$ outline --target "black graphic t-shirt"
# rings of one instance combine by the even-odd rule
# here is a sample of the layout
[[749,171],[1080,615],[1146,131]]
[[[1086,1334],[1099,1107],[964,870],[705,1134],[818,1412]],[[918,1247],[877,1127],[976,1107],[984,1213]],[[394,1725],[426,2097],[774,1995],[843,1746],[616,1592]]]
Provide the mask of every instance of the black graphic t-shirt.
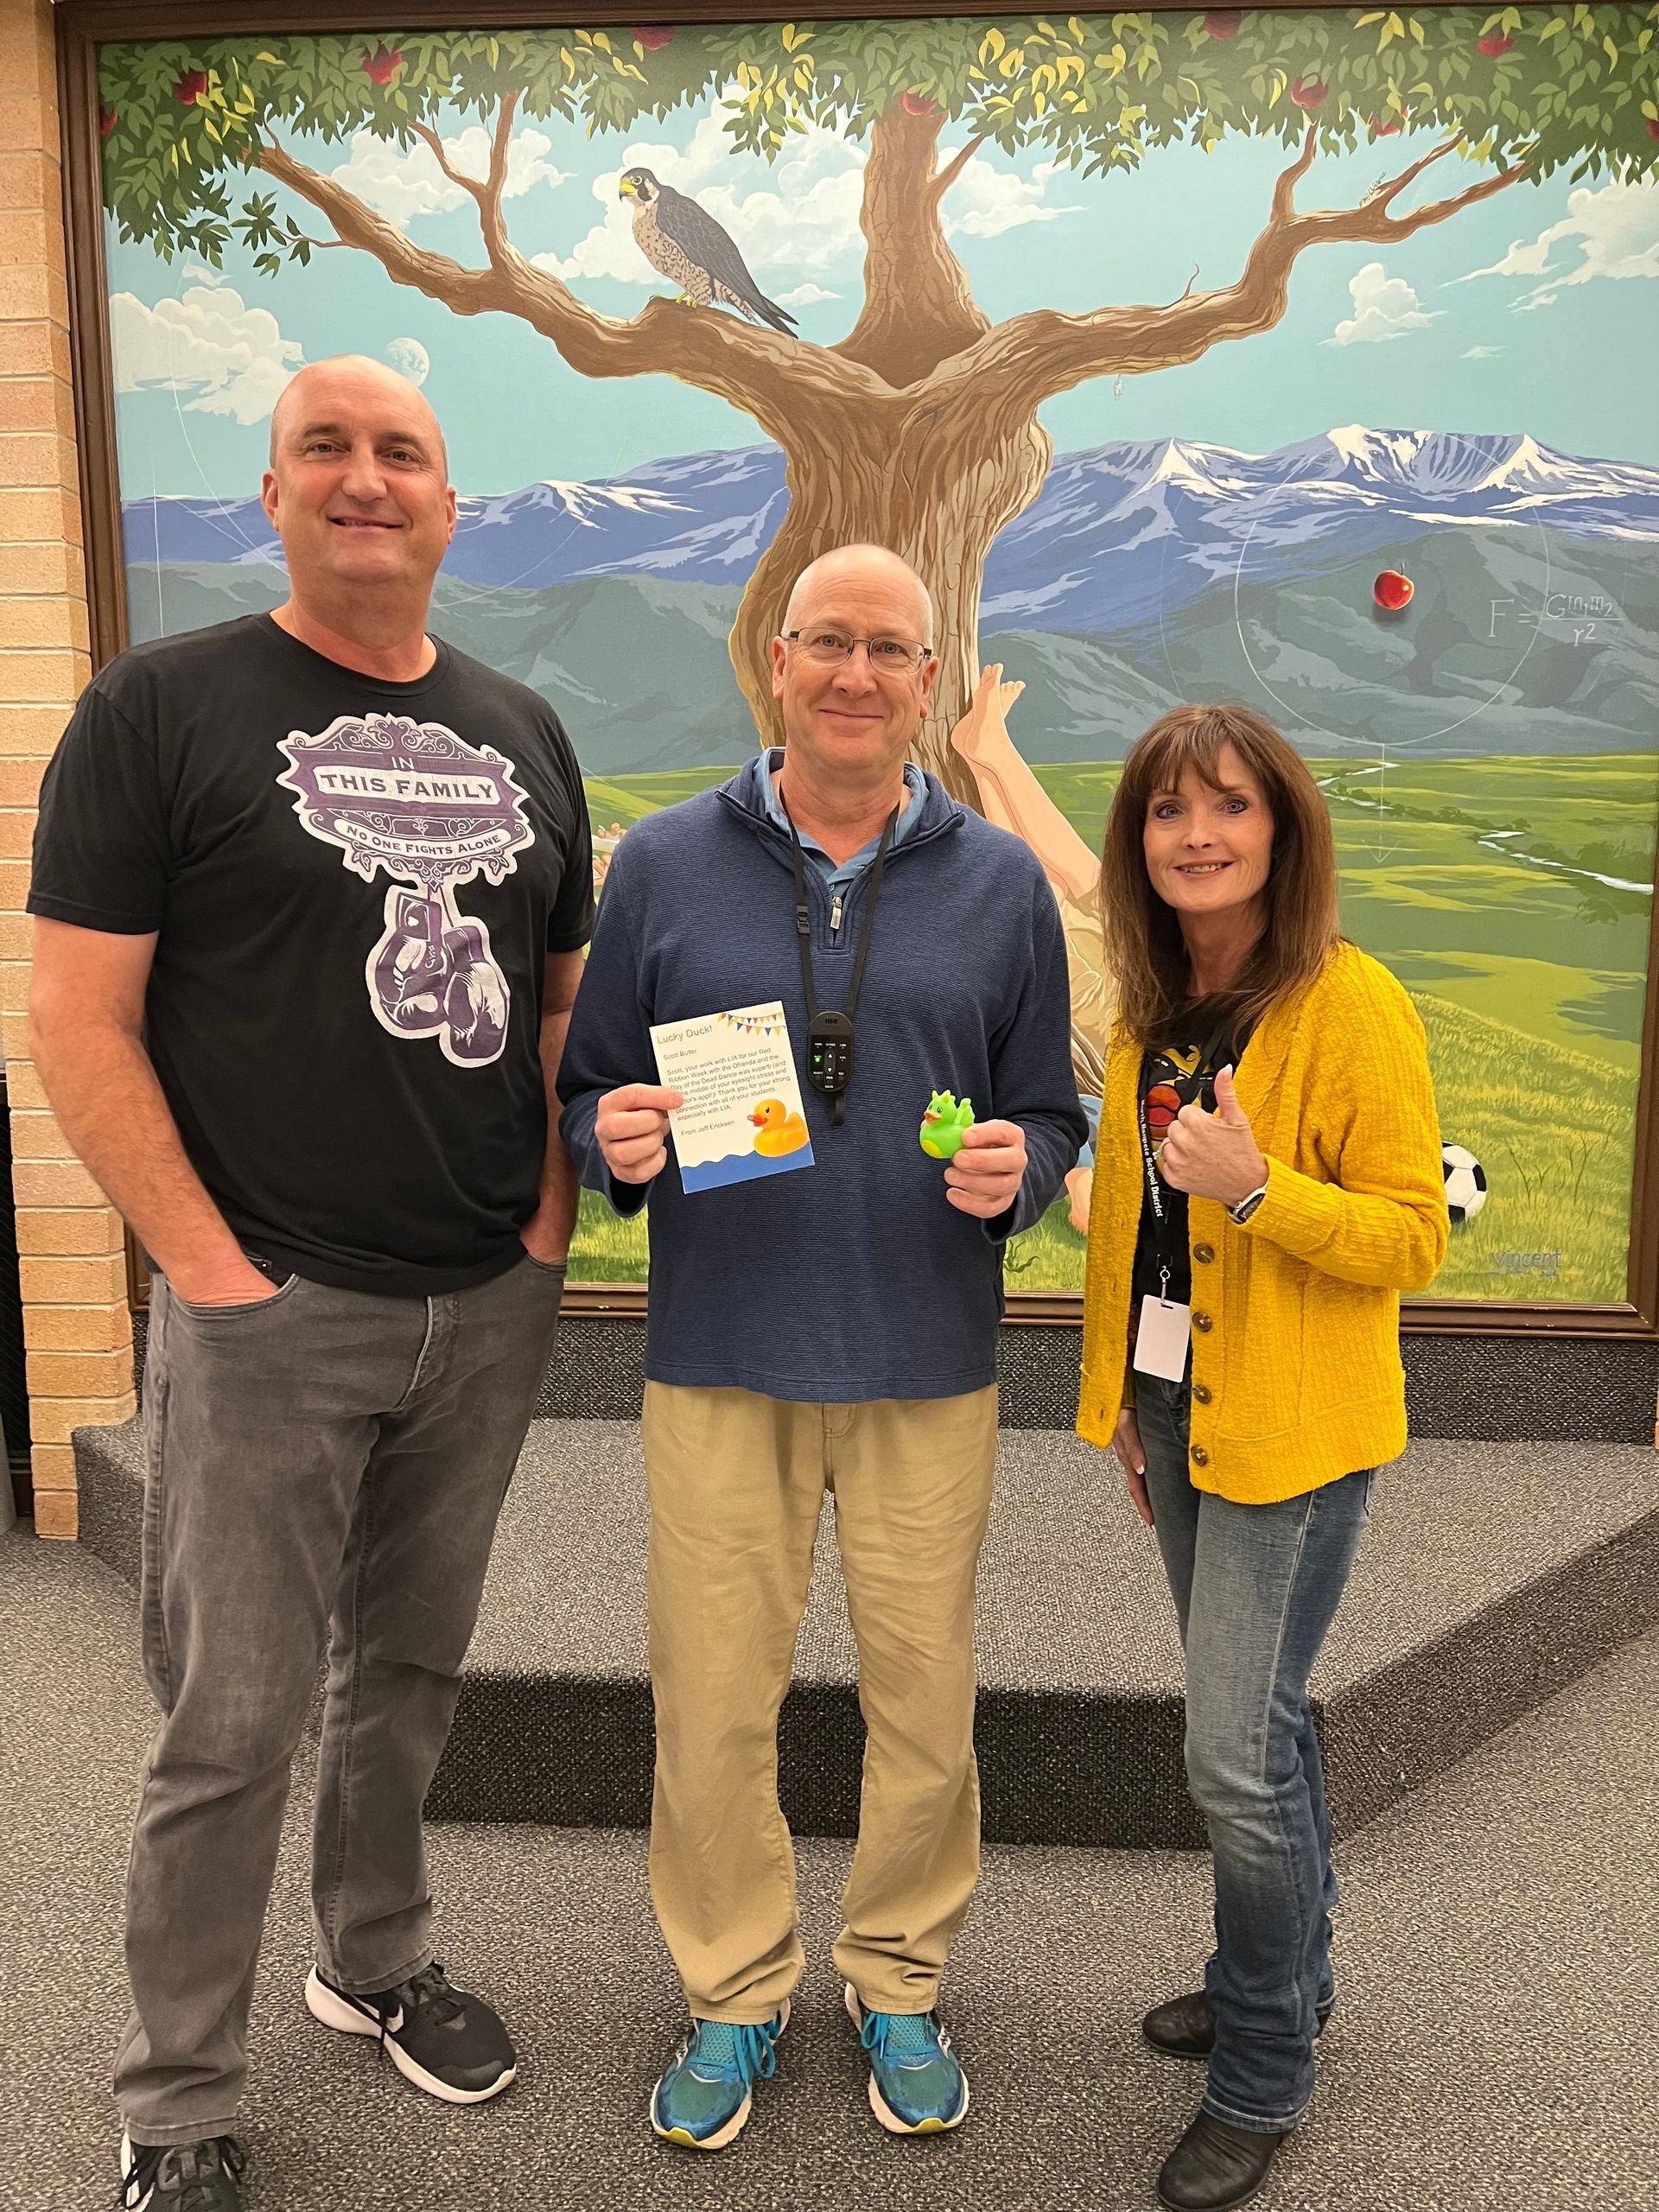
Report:
[[[1198,1101],[1207,1112],[1215,1112],[1214,1077],[1217,1069],[1233,1064],[1236,1052],[1231,1035],[1223,1034],[1209,1046],[1169,1046],[1143,1054],[1139,1093],[1156,1165],[1160,1160],[1163,1136],[1185,1105]],[[1143,1160],[1141,1206],[1132,1276],[1132,1327],[1138,1318],[1142,1296],[1164,1296],[1173,1303],[1190,1304],[1192,1290],[1187,1196],[1160,1177],[1159,1186],[1166,1221],[1161,1236],[1145,1185]],[[1164,1268],[1169,1269],[1166,1287],[1161,1280]]]
[[278,1268],[338,1287],[424,1296],[480,1283],[517,1262],[519,1229],[535,1208],[548,1124],[538,1045],[545,955],[580,950],[594,918],[589,831],[580,771],[557,716],[529,690],[440,643],[433,670],[415,683],[389,683],[340,667],[260,615],[137,647],[115,660],[85,692],[43,783],[29,909],[91,931],[159,935],[146,1001],[146,1044],[189,1158],[239,1241]]

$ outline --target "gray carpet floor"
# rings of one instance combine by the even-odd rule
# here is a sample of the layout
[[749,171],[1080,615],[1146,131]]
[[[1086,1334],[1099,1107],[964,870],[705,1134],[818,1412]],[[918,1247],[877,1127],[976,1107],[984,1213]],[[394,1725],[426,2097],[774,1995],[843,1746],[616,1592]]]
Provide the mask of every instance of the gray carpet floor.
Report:
[[[416,2094],[365,2044],[330,2037],[305,2015],[297,1994],[308,1962],[302,1771],[280,1868],[256,2008],[245,2130],[255,2159],[254,2212],[521,2212],[780,2211],[847,2203],[867,2212],[1109,2212],[1151,2204],[1150,2176],[1195,2101],[1197,2076],[1142,2050],[1134,2025],[1144,2005],[1187,1983],[1205,1947],[1206,1868],[1199,1857],[1022,1849],[993,1853],[947,1987],[947,2009],[975,2084],[975,2112],[958,2137],[891,2143],[868,2114],[859,2057],[826,1961],[846,1847],[809,1841],[800,1851],[804,1919],[813,1962],[781,2062],[739,2145],[703,2160],[656,2145],[642,2119],[650,2082],[678,2030],[677,1993],[646,1907],[643,1837],[607,1833],[448,1827],[433,1831],[442,1954],[457,1976],[486,1985],[518,2033],[523,2078],[496,2106],[456,2114]],[[1646,1637],[1341,1848],[1340,2009],[1323,2044],[1320,2094],[1261,2202],[1278,2212],[1644,2212],[1659,2202],[1652,1994],[1659,1940],[1659,1636]],[[93,2212],[112,2198],[113,2124],[104,2082],[124,2004],[118,1915],[135,1779],[150,1729],[130,1592],[87,1554],[17,1535],[0,1541],[0,2201],[3,2212]]]

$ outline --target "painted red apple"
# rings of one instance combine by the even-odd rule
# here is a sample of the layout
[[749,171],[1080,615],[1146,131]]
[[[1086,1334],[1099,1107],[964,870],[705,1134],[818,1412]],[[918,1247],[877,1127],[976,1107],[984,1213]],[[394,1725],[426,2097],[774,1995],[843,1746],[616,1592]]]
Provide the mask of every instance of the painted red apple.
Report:
[[1314,111],[1324,105],[1328,96],[1328,86],[1316,77],[1298,77],[1290,88],[1290,96],[1294,105],[1306,111]]
[[1648,118],[1645,121],[1645,130],[1650,139],[1659,140],[1659,121]]
[[107,138],[115,129],[118,119],[117,111],[111,106],[105,105],[100,108],[99,125],[100,138]]
[[1228,41],[1236,35],[1242,22],[1242,10],[1209,10],[1205,17],[1205,28],[1211,39]]
[[1510,50],[1514,41],[1503,33],[1495,33],[1481,38],[1478,42],[1478,51],[1490,60],[1498,58]]
[[912,117],[927,118],[936,116],[942,112],[938,103],[930,96],[921,92],[907,91],[903,96],[902,104],[905,111]]
[[1414,588],[1410,579],[1402,573],[1386,569],[1376,576],[1373,588],[1374,601],[1377,607],[1389,613],[1400,612],[1411,601]]
[[674,35],[673,27],[657,25],[633,28],[632,35],[638,45],[647,51],[655,51],[665,47],[671,42]]
[[364,73],[378,86],[383,87],[389,84],[402,65],[404,58],[400,49],[391,49],[382,41],[372,54],[365,51],[362,66]]
[[197,70],[181,73],[173,88],[174,95],[179,104],[188,106],[195,105],[207,86],[207,79],[205,72]]
[[1372,119],[1370,128],[1373,137],[1381,137],[1397,134],[1400,129],[1399,121],[1390,118],[1377,118]]

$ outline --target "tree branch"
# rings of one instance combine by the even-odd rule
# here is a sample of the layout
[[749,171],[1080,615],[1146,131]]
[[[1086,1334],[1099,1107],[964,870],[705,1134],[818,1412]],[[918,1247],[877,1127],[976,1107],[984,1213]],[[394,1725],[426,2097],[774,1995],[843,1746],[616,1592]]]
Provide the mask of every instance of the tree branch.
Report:
[[892,403],[893,394],[879,377],[857,363],[715,308],[696,310],[658,296],[630,321],[604,316],[583,304],[555,274],[526,260],[508,241],[499,209],[511,128],[511,105],[504,101],[488,182],[473,181],[491,257],[488,268],[471,268],[414,245],[404,232],[329,176],[309,168],[272,139],[260,150],[262,169],[327,217],[342,243],[368,252],[391,277],[466,316],[497,311],[518,317],[550,340],[574,369],[594,378],[664,373],[721,397],[753,416],[766,434],[785,444],[809,390],[864,410]]
[[1446,157],[1465,142],[1465,134],[1459,131],[1454,137],[1434,148],[1391,180],[1382,180],[1368,192],[1362,205],[1376,205],[1385,207],[1432,164]]
[[1276,179],[1270,204],[1269,223],[1288,220],[1294,213],[1294,187],[1310,169],[1317,151],[1317,124],[1310,124],[1305,134],[1302,145],[1295,159]]
[[499,103],[487,183],[479,206],[486,247],[493,262],[507,246],[507,233],[502,208],[510,158],[512,125],[520,95],[516,89],[505,95]]
[[1275,181],[1268,224],[1253,243],[1237,283],[1222,289],[1183,296],[1167,307],[1113,307],[1080,316],[1039,309],[1009,319],[950,365],[948,377],[963,391],[995,381],[1033,406],[1096,375],[1142,373],[1195,360],[1218,342],[1256,334],[1276,325],[1287,310],[1289,274],[1298,257],[1310,247],[1325,243],[1397,244],[1503,190],[1528,174],[1524,162],[1500,169],[1452,196],[1394,215],[1389,210],[1400,194],[1432,164],[1455,150],[1462,138],[1453,137],[1370,191],[1357,207],[1297,213],[1294,190],[1314,158],[1315,132],[1310,129],[1296,157]]
[[945,241],[940,212],[942,197],[981,141],[975,139],[938,174],[935,168],[944,113],[913,115],[896,99],[875,121],[859,217],[867,244],[864,302],[854,330],[833,350],[843,359],[871,369],[891,389],[918,384],[990,331],[990,321],[974,300],[966,272]]
[[502,208],[511,147],[512,126],[520,95],[516,90],[503,97],[498,110],[487,177],[480,181],[454,168],[448,159],[440,135],[429,126],[417,123],[410,126],[415,135],[429,148],[444,176],[471,196],[480,209],[480,225],[493,265],[498,264],[510,245]]
[[964,170],[969,161],[987,140],[982,133],[970,138],[934,180],[931,188],[931,196],[937,204]]
[[444,176],[454,184],[470,194],[476,200],[480,200],[481,188],[478,181],[454,168],[448,158],[442,138],[436,130],[425,124],[415,123],[410,126],[414,135],[428,146]]

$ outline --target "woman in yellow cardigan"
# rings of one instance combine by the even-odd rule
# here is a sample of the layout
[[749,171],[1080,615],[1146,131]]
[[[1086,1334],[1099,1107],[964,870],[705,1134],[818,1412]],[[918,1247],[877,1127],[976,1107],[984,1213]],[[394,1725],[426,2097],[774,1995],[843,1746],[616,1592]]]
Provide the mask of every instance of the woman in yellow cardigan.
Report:
[[1160,2052],[1208,2063],[1200,2111],[1160,2171],[1159,2195],[1176,2212],[1224,2212],[1255,2195],[1313,2089],[1313,2043],[1333,2003],[1329,1916],[1338,1898],[1307,1676],[1337,1608],[1364,1522],[1373,1471],[1407,1440],[1398,1294],[1427,1286],[1442,1260],[1448,1228],[1438,1129],[1421,1023],[1395,979],[1338,934],[1336,866],[1328,811],[1306,766],[1282,737],[1247,709],[1184,707],[1161,718],[1128,754],[1107,823],[1102,884],[1103,925],[1122,1001],[1107,1059],[1090,1215],[1079,1433],[1118,1454],[1136,1509],[1156,1533],[1185,1648],[1188,1784],[1208,1823],[1214,1861],[1216,1944],[1199,1990],[1155,2007],[1142,2029]]

